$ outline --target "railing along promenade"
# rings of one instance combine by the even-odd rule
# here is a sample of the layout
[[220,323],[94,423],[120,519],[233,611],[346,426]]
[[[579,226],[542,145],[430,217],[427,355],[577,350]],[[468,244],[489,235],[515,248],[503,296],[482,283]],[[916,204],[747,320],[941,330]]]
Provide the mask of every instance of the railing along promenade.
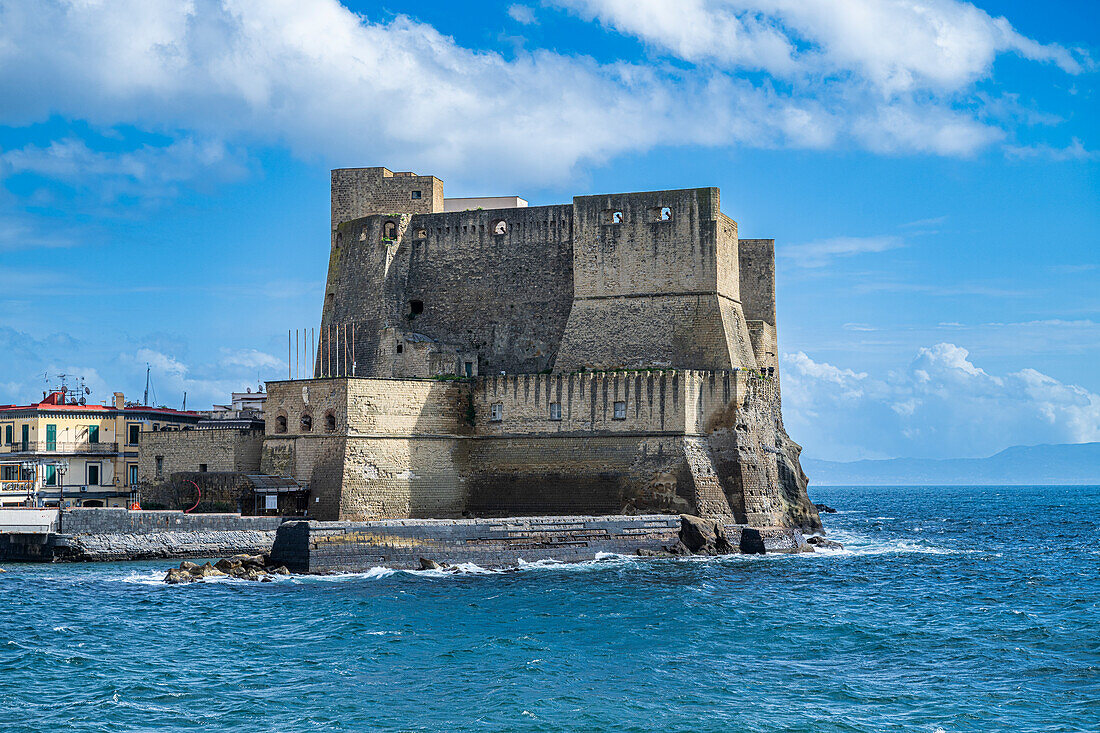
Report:
[[58,441],[16,441],[11,444],[0,446],[0,454],[20,454],[25,453],[36,454],[110,454],[119,452],[119,443],[62,442]]

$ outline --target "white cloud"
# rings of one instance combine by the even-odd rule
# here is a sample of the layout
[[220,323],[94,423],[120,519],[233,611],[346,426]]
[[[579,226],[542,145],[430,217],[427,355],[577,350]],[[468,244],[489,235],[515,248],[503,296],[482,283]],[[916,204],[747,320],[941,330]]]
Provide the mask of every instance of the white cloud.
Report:
[[779,255],[797,266],[814,268],[824,266],[837,257],[848,257],[860,254],[884,252],[904,246],[904,240],[895,236],[875,236],[871,237],[836,237],[799,244],[787,245],[780,248]]
[[125,193],[147,195],[166,192],[176,183],[208,179],[212,176],[222,180],[243,177],[246,171],[241,154],[229,151],[223,142],[215,140],[198,141],[188,136],[160,147],[144,145],[134,151],[108,152],[91,150],[83,140],[68,138],[54,141],[43,147],[32,145],[0,153],[0,174],[7,176],[28,173],[77,185],[86,185],[94,181],[98,191],[107,199]]
[[1069,145],[1060,148],[1051,146],[1047,144],[1041,144],[1029,146],[1006,146],[1006,152],[1010,157],[1018,159],[1033,159],[1037,158],[1056,161],[1095,160],[1100,160],[1100,151],[1087,149],[1079,138],[1074,137]]
[[647,42],[686,60],[742,68],[761,69],[779,77],[820,77],[842,73],[864,79],[886,94],[922,89],[949,90],[961,88],[988,74],[998,53],[1012,52],[1030,60],[1053,63],[1069,73],[1081,72],[1081,64],[1068,50],[1055,44],[1043,44],[1019,34],[1004,17],[995,18],[966,2],[952,0],[683,0],[672,4],[663,0],[552,0],[555,4]]
[[158,403],[178,408],[186,391],[188,405],[193,409],[202,409],[212,404],[226,404],[232,391],[241,391],[247,386],[254,386],[258,371],[261,380],[281,375],[285,369],[285,363],[270,355],[254,349],[222,350],[220,358],[209,364],[190,365],[171,355],[149,348],[141,348],[131,354],[125,353],[118,356],[115,371],[124,374],[128,383],[144,382],[146,364],[151,368],[151,380]]
[[525,25],[537,24],[537,19],[533,10],[529,6],[518,4],[512,4],[508,9],[508,15],[514,20]]
[[1100,396],[1078,385],[1066,384],[1031,368],[1001,375],[992,374],[972,362],[968,350],[947,342],[920,349],[908,365],[881,378],[816,361],[801,352],[783,356],[784,417],[790,432],[814,457],[838,460],[888,456],[948,457],[989,455],[1008,446],[1024,444],[1100,441]]
[[[240,145],[284,145],[300,156],[353,165],[383,163],[437,173],[458,182],[492,178],[499,184],[566,181],[577,166],[666,144],[818,148],[851,144],[882,152],[969,155],[1006,135],[949,96],[989,73],[997,53],[1011,52],[1075,72],[1080,66],[1065,50],[1022,37],[1005,21],[953,0],[836,3],[817,1],[726,2],[695,0],[682,3],[579,0],[561,3],[701,66],[614,64],[547,51],[519,52],[512,58],[466,48],[433,27],[403,16],[384,22],[354,14],[333,0],[191,0],[126,0],[87,2],[0,0],[0,98],[5,99],[0,124],[23,125],[58,115],[106,128],[125,125],[170,136],[175,144],[110,155],[67,141],[5,153],[7,166],[68,180],[91,173],[137,183],[151,178],[163,186],[177,181],[161,169],[182,169],[190,181],[215,168],[241,169]],[[745,69],[764,69],[766,77],[738,76]],[[515,4],[510,13],[522,21],[529,17]]]

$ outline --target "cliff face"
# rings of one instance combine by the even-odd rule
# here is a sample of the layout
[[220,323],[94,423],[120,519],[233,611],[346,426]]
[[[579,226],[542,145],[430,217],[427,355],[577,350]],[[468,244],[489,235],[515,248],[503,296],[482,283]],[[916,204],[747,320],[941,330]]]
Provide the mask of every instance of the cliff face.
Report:
[[821,530],[822,526],[816,507],[810,502],[806,491],[808,481],[799,463],[801,447],[788,436],[783,426],[778,385],[774,381],[760,378],[753,381],[745,398],[716,420],[710,432],[708,441],[717,466],[717,472],[735,521],[753,526],[775,526],[794,527],[809,531]]

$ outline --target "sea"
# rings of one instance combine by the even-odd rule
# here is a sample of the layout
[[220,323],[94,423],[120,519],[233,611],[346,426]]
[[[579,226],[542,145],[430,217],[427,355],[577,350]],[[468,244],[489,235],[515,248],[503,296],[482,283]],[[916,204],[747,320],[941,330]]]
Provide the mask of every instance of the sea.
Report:
[[811,554],[668,559],[609,556],[575,566],[538,562],[502,573],[465,565],[459,572],[371,570],[362,574],[280,578],[271,584],[224,579],[171,587],[160,582],[171,561],[108,564],[6,565],[0,576],[0,730],[10,733],[70,731],[813,731],[923,731],[1100,731],[1100,487],[811,487],[811,497],[839,510],[823,516],[828,535],[845,549]]

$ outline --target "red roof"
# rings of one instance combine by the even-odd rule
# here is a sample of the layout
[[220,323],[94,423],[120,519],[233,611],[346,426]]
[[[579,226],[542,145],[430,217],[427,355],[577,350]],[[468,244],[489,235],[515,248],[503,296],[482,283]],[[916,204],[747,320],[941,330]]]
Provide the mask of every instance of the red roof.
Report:
[[169,408],[163,408],[148,406],[128,406],[120,408],[95,404],[91,405],[71,404],[64,402],[63,392],[53,391],[43,401],[26,405],[0,405],[0,412],[22,410],[37,410],[85,412],[103,413],[110,412],[153,413],[168,416],[188,416],[199,417],[199,413],[194,411],[181,411]]

